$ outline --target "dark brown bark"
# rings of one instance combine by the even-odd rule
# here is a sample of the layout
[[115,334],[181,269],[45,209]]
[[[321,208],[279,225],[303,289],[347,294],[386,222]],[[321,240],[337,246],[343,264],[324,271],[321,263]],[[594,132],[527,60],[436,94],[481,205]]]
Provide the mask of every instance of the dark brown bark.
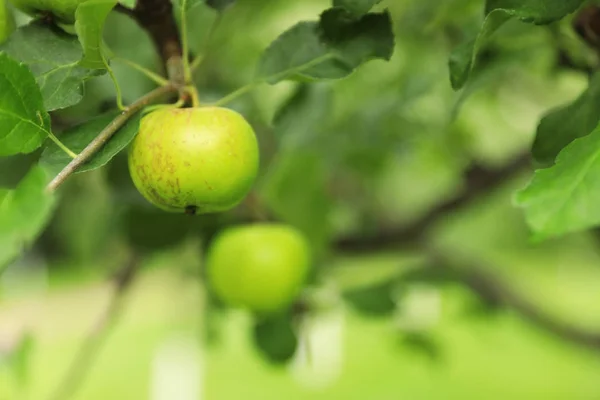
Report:
[[129,16],[135,20],[150,36],[162,60],[163,64],[168,71],[169,60],[180,58],[182,55],[182,50],[178,28],[173,15],[173,7],[171,1],[167,0],[138,0],[136,7],[132,10],[122,6],[118,6],[116,10]]

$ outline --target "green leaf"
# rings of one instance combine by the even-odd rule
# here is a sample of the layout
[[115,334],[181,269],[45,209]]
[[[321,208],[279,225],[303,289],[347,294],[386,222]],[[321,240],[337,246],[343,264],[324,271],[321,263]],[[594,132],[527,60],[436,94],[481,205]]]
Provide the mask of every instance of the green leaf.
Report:
[[[112,158],[126,147],[136,135],[139,128],[141,113],[136,113],[122,128],[118,130],[108,142],[86,163],[79,168],[76,173],[84,172],[99,168],[107,164]],[[120,112],[114,111],[95,118],[71,129],[64,133],[60,138],[63,144],[73,151],[77,153],[85,148]],[[72,159],[54,143],[51,143],[43,152],[39,163],[52,175],[55,175],[63,169]]]
[[443,357],[443,347],[433,338],[431,334],[427,334],[420,332],[411,332],[402,336],[399,344],[402,346],[402,350],[409,349],[414,352],[422,355],[428,358],[432,361],[440,361]]
[[577,138],[585,136],[592,132],[600,121],[600,74],[596,73],[592,78],[587,89],[580,97],[570,104],[551,112],[543,117],[538,127],[536,137],[533,145],[532,152],[534,157],[537,162],[545,166],[549,166],[553,164],[556,157],[563,148]]
[[103,45],[102,34],[106,18],[117,3],[117,0],[90,0],[78,5],[76,12],[76,16],[75,29],[80,42],[83,48],[84,56],[80,62],[81,66],[92,69],[106,69],[106,63],[105,56],[103,52]]
[[396,302],[393,296],[393,290],[395,283],[392,279],[381,282],[342,293],[344,298],[356,311],[367,316],[378,317],[388,316],[396,310]]
[[83,54],[80,44],[76,38],[46,24],[35,21],[30,24],[19,28],[0,49],[4,51],[14,58],[28,65],[35,78],[43,96],[45,108],[49,111],[68,107],[78,103],[83,98],[83,82],[96,74],[95,71],[80,67],[78,64]]
[[567,15],[577,10],[586,0],[486,0],[485,14],[488,14],[495,10],[502,10],[508,14],[526,22],[537,24],[547,24],[561,19]]
[[205,0],[206,4],[210,7],[220,12],[224,11],[225,9],[234,4],[236,0]]
[[[327,86],[322,86],[323,84],[301,85],[290,99],[278,110],[274,118],[275,133],[281,146],[293,152],[300,146],[310,147],[312,142],[318,139],[332,111],[332,96],[331,89]],[[302,121],[301,125],[297,121]]]
[[450,57],[449,63],[451,84],[454,90],[462,88],[466,82],[474,66],[477,54],[484,45],[489,37],[511,18],[517,18],[524,22],[539,24],[547,24],[558,20],[575,11],[583,4],[584,0],[487,0],[486,5],[485,17],[482,27],[476,37],[466,41],[455,49]]
[[291,360],[295,352],[298,345],[298,340],[293,328],[291,314],[273,316],[257,321],[254,327],[253,334],[254,343],[261,354],[274,364],[283,364]]
[[14,190],[5,191],[0,202],[0,271],[21,252],[23,248],[34,240],[45,226],[51,215],[54,203],[54,197],[45,190],[48,180],[47,173],[37,165],[26,176]]
[[11,155],[21,153],[29,153],[39,148],[47,136],[50,129],[50,118],[44,107],[42,96],[33,76],[27,67],[10,58],[7,54],[0,52],[0,156]]
[[527,222],[535,234],[536,239],[544,239],[586,229],[600,224],[600,161],[600,126],[596,128],[590,135],[574,140],[559,153],[554,166],[536,171],[532,181],[528,186],[517,194],[516,199],[517,204],[524,208]]
[[491,35],[507,21],[511,18],[504,10],[495,10],[486,16],[482,27],[477,37],[466,42],[460,45],[451,53],[449,61],[450,76],[452,87],[455,90],[462,88],[466,82],[473,68],[477,54]]
[[278,155],[258,188],[261,198],[277,217],[301,230],[310,240],[317,252],[327,244],[331,234],[331,225],[328,220],[331,209],[331,200],[327,190],[329,178],[326,160],[319,146],[315,145],[321,135],[325,121],[331,116],[331,96],[328,88],[322,88],[311,85],[299,90],[278,113],[275,120],[275,132],[279,140],[280,149]]
[[310,80],[343,78],[351,73],[361,64],[374,59],[390,60],[394,46],[394,39],[389,12],[368,14],[355,21],[344,9],[333,8],[322,13],[320,22],[301,22],[285,32],[271,44],[263,54],[259,63],[257,74],[258,78],[273,84],[283,80],[311,81]]
[[15,28],[15,23],[13,15],[7,6],[6,0],[0,0],[0,43],[3,43],[11,34]]
[[377,4],[383,0],[333,0],[333,7],[340,7],[345,9],[355,16],[361,16],[365,14],[373,8]]

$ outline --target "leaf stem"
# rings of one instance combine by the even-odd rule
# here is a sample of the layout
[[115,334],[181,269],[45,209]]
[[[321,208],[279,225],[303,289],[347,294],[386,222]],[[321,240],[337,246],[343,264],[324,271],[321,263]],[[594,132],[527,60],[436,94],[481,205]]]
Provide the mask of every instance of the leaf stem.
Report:
[[194,107],[198,107],[200,106],[200,102],[197,88],[195,86],[191,85],[185,88],[185,90],[191,98],[193,108]]
[[116,93],[116,98],[117,106],[120,110],[124,111],[126,108],[123,103],[121,88],[111,67],[105,61],[105,65],[112,81],[115,87]]
[[218,12],[217,17],[213,21],[209,29],[205,42],[204,41],[202,52],[194,59],[190,65],[191,74],[192,73],[197,70],[206,58],[210,49],[210,46],[213,39],[216,31],[220,24],[223,16],[223,12]]
[[77,157],[77,154],[72,151],[57,138],[52,132],[48,131],[47,132],[47,133],[50,139],[62,150],[73,159]]
[[256,87],[263,83],[262,79],[261,81],[255,81],[243,86],[213,103],[212,105],[216,107],[222,106],[230,102],[252,90]]
[[100,132],[98,136],[71,161],[48,185],[46,189],[49,191],[54,191],[72,174],[82,165],[90,159],[95,153],[99,151],[110,138],[135,114],[148,104],[156,100],[166,94],[177,91],[177,87],[170,84],[158,88],[148,93],[130,105]]
[[169,81],[161,76],[138,64],[130,60],[124,58],[116,57],[111,58],[116,61],[120,62],[136,70],[144,75],[148,78],[156,83],[160,86],[165,86],[169,84]]
[[181,12],[180,16],[181,30],[180,34],[181,36],[182,50],[183,64],[185,84],[189,84],[192,79],[192,75],[189,60],[188,36],[187,27],[187,0],[182,0],[180,8]]
[[282,71],[260,79],[241,87],[212,104],[214,106],[222,106],[228,103],[252,90],[261,84],[271,81],[275,81],[274,84],[279,80],[290,74],[299,73],[330,59],[333,58],[333,54],[326,54],[316,58],[298,66]]

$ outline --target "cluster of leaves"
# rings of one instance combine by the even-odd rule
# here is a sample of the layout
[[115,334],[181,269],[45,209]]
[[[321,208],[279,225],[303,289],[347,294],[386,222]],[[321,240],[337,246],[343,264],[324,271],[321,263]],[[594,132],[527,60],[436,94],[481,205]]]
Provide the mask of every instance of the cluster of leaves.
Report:
[[[4,217],[2,242],[11,244],[2,255],[3,265],[19,253],[24,245],[31,242],[43,228],[51,213],[54,200],[51,192],[44,189],[49,179],[57,174],[111,122],[119,111],[109,112],[63,132],[59,142],[52,131],[49,113],[73,106],[81,100],[85,82],[110,70],[110,52],[101,38],[106,18],[116,4],[116,0],[91,0],[79,6],[76,13],[75,36],[42,21],[34,21],[17,29],[0,48],[0,90],[2,98],[0,113],[0,154],[4,156],[31,153],[43,146],[38,165],[17,189],[4,192],[0,216]],[[394,43],[390,19],[388,13],[367,13],[377,1],[354,2],[337,1],[332,8],[322,14],[319,21],[302,22],[282,34],[264,53],[258,66],[254,85],[263,82],[274,84],[283,80],[311,80],[340,78],[348,75],[360,64],[375,58],[390,59]],[[136,134],[140,117],[139,112],[97,153],[75,172],[83,172],[102,167],[127,146]],[[206,4],[219,12],[224,12],[233,1],[207,1]],[[18,218],[15,208],[28,206],[27,215],[39,215],[39,218]]]
[[[269,210],[278,218],[303,230],[318,250],[325,248],[331,238],[331,228],[325,222],[330,206],[324,183],[329,165],[336,163],[356,163],[360,159],[370,166],[382,161],[379,153],[368,154],[369,147],[344,151],[345,139],[315,137],[315,132],[328,121],[332,112],[328,89],[308,83],[347,77],[365,62],[375,59],[390,60],[395,44],[389,11],[372,12],[381,0],[333,0],[332,5],[315,20],[299,22],[287,30],[268,46],[259,59],[254,80],[240,91],[259,85],[291,81],[300,83],[299,88],[276,115],[273,124],[277,134],[278,155],[272,160],[274,166],[257,189]],[[60,133],[60,143],[52,131],[51,117],[53,112],[74,106],[82,100],[84,88],[89,81],[111,71],[111,53],[101,38],[106,18],[117,4],[116,0],[91,0],[78,7],[73,36],[45,22],[35,21],[17,28],[0,47],[0,156],[35,153],[38,161],[16,187],[0,190],[0,270],[38,236],[50,218],[57,202],[54,194],[46,189],[49,179],[56,175],[71,161],[73,153],[80,153],[119,112],[110,111]],[[533,157],[544,169],[538,171],[529,186],[518,194],[517,201],[524,209],[529,223],[539,239],[600,225],[600,214],[595,207],[597,195],[595,179],[600,132],[600,78],[596,75],[590,79],[589,88],[574,102],[545,116],[539,126],[533,149]],[[479,33],[456,49],[450,59],[450,79],[452,88],[464,90],[490,37],[511,19],[538,25],[555,23],[582,7],[584,0],[488,0],[485,4],[485,16]],[[141,208],[128,213],[124,223],[131,244],[150,251],[170,246],[198,228],[189,220]],[[255,344],[276,362],[287,361],[293,354],[298,341],[293,328],[295,314],[291,313],[256,322]],[[369,315],[390,316],[397,308],[395,290],[400,282],[395,278],[344,293],[345,300],[357,310]],[[76,172],[85,172],[105,166],[130,143],[136,134],[142,113],[136,113],[108,143]],[[204,4],[222,14],[233,4],[232,0],[205,0]],[[213,233],[228,220],[203,218],[204,231]],[[340,150],[334,159],[328,158],[327,146],[318,146],[324,139]],[[169,235],[163,229],[153,238],[150,227],[158,220],[160,226],[168,225]],[[351,138],[370,145],[371,137]],[[373,121],[382,119],[386,109],[371,117]],[[111,167],[124,169],[124,165],[113,163]],[[0,33],[9,26],[0,22]]]
[[[35,20],[17,28],[0,47],[0,156],[34,154],[36,163],[16,187],[0,191],[0,271],[38,237],[61,202],[47,184],[56,176],[119,114],[118,110],[109,111],[55,134],[51,121],[52,113],[72,107],[81,101],[88,82],[108,72],[112,77],[111,62],[112,55],[102,37],[107,17],[116,4],[116,0],[91,0],[79,6],[76,13],[75,36],[45,21]],[[387,11],[369,12],[379,1],[359,1],[337,0],[317,20],[300,22],[281,34],[264,52],[257,65],[255,78],[247,87],[265,83],[273,85],[285,80],[305,83],[346,77],[362,64],[374,59],[390,60],[395,45],[390,15]],[[156,251],[180,242],[186,235],[198,233],[198,225],[187,217],[169,215],[141,207],[132,207],[124,219],[124,226],[130,243],[140,251]],[[261,192],[265,195],[267,206],[273,205],[279,218],[300,227],[310,236],[316,246],[324,246],[328,232],[315,231],[311,218],[298,217],[293,202],[279,201],[282,194],[291,199],[295,193],[286,190],[289,173],[307,174],[305,167],[314,168],[314,157],[294,156],[283,147],[284,175],[269,177]],[[255,343],[265,356],[277,363],[287,362],[293,355],[298,343],[295,324],[296,314],[289,310],[280,315],[257,319],[254,329]],[[74,172],[81,173],[105,166],[129,144],[137,132],[142,112],[138,112],[96,153]],[[203,233],[214,232],[228,222],[225,218],[202,217]],[[313,97],[306,97],[307,89],[303,86],[290,103],[314,110]],[[275,123],[282,132],[297,124],[297,113],[286,117],[284,108]],[[219,13],[225,12],[234,1],[208,1],[204,3]],[[152,228],[158,220],[173,228],[170,235]],[[320,123],[325,116],[325,108],[313,122]],[[321,181],[312,182],[315,190],[322,190]],[[291,141],[299,136],[288,133]],[[119,164],[112,166],[123,169],[127,167]],[[275,205],[287,205],[282,209]]]
[[[600,172],[598,160],[600,129],[600,114],[599,79],[595,73],[590,79],[588,89],[577,99],[570,104],[550,112],[540,121],[532,150],[533,158],[541,169],[537,171],[531,183],[516,195],[516,203],[524,209],[527,221],[534,233],[535,238],[539,240],[589,228],[600,224],[600,214],[596,205],[600,198],[596,176]],[[525,23],[541,25],[554,23],[574,12],[584,5],[584,0],[563,0],[533,1],[487,0],[485,10],[485,18],[480,31],[475,38],[467,41],[454,51],[449,62],[452,86],[457,90],[463,87],[476,63],[477,54],[484,48],[488,38],[510,19],[517,19]]]

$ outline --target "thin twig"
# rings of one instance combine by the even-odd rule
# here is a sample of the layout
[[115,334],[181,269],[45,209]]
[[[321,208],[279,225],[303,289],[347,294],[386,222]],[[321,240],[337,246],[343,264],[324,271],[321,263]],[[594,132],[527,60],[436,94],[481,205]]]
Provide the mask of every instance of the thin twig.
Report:
[[112,329],[116,324],[123,310],[127,294],[137,273],[139,262],[138,256],[134,254],[127,263],[114,278],[114,290],[109,305],[101,317],[97,320],[92,329],[86,337],[80,347],[67,371],[55,390],[48,398],[48,400],[66,400],[73,396],[81,386],[92,367],[97,357]]
[[107,141],[136,113],[150,103],[158,99],[164,95],[176,91],[176,87],[172,85],[167,85],[156,89],[150,92],[139,99],[126,108],[126,110],[121,113],[85,148],[48,184],[47,191],[54,191],[72,174],[102,148]]

